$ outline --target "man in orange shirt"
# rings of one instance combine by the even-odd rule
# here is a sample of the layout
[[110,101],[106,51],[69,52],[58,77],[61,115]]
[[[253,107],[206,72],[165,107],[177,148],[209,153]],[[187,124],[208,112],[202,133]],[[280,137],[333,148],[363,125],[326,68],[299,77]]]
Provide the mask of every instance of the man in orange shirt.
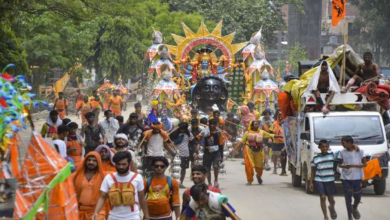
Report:
[[111,173],[116,172],[115,166],[112,160],[113,156],[113,153],[110,148],[106,145],[99,145],[95,150],[96,152],[100,154],[102,161],[102,165],[103,171],[107,174]]
[[170,176],[166,176],[165,172],[169,165],[168,160],[164,157],[155,157],[152,161],[152,165],[154,172],[152,176],[144,180],[146,200],[151,220],[164,219],[174,219],[172,215],[172,211],[176,212],[175,213],[175,219],[180,219],[180,206],[179,189],[178,182]]
[[[94,209],[100,196],[100,187],[102,183],[105,176],[103,170],[100,155],[96,152],[89,152],[87,155],[80,168],[72,175],[73,179],[74,187],[76,192],[79,210],[79,220],[90,220],[94,213]],[[106,213],[104,208],[99,213],[98,220],[104,220],[106,217]]]
[[67,150],[67,154],[74,162],[76,169],[81,165],[83,159],[82,156],[82,149],[84,146],[84,144],[81,136],[77,134],[78,126],[78,124],[74,122],[71,122],[67,125],[69,129],[69,135],[68,133],[66,144]]
[[75,108],[76,110],[80,108],[83,102],[83,98],[85,95],[86,94],[82,93],[80,89],[78,89],[76,90],[75,101]]
[[105,111],[109,109],[108,107],[109,105],[109,101],[111,96],[111,92],[108,88],[104,93],[104,98],[103,96],[104,100],[103,105],[103,110]]
[[282,171],[280,175],[283,176],[287,176],[286,169],[287,160],[286,155],[286,150],[284,145],[284,141],[283,134],[284,136],[282,125],[283,117],[280,109],[278,109],[275,114],[274,116],[274,120],[273,124],[270,129],[271,132],[275,135],[279,136],[278,138],[274,138],[274,142],[272,146],[272,157],[274,165],[274,169],[273,174],[277,174],[277,164],[280,159]]
[[53,109],[57,110],[58,113],[61,120],[65,118],[65,114],[67,117],[68,113],[67,107],[69,103],[63,96],[64,96],[63,92],[60,92],[58,93],[58,97],[59,98],[55,99]]
[[95,115],[95,118],[94,123],[97,124],[99,123],[99,116],[100,112],[103,107],[103,105],[98,94],[97,90],[93,90],[92,95],[90,98],[91,113],[92,111]]
[[87,121],[86,117],[85,116],[87,113],[91,111],[91,106],[89,101],[88,96],[84,96],[83,99],[83,101],[79,108],[77,110],[76,115],[79,115],[80,111],[81,113],[81,118],[82,124],[86,123]]
[[118,90],[116,90],[113,92],[113,96],[110,97],[109,102],[109,109],[113,112],[114,116],[115,117],[121,115],[121,111],[123,103],[123,101],[122,97],[118,95]]

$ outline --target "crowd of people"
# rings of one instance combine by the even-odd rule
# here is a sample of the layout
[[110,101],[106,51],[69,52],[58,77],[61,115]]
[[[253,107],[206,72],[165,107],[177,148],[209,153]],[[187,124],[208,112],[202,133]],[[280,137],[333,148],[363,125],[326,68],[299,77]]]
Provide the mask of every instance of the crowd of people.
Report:
[[[157,120],[147,125],[145,114],[140,103],[134,104],[134,110],[125,122],[121,110],[123,106],[121,98],[114,91],[107,104],[101,102],[97,91],[93,91],[91,98],[77,90],[75,101],[76,114],[81,116],[81,125],[67,118],[69,104],[61,92],[41,131],[41,135],[46,138],[52,138],[54,146],[60,155],[73,164],[72,177],[77,196],[80,219],[107,219],[111,220],[124,219],[140,219],[142,210],[143,219],[184,219],[224,219],[228,217],[236,219],[234,208],[229,204],[227,199],[220,191],[218,178],[221,165],[224,159],[224,147],[227,140],[236,143],[234,154],[243,154],[247,186],[252,185],[255,176],[259,185],[263,183],[263,171],[270,171],[273,162],[272,174],[278,174],[278,169],[281,169],[280,176],[286,176],[287,155],[284,143],[282,124],[283,112],[277,110],[273,113],[269,110],[259,113],[252,102],[238,108],[237,114],[229,112],[224,119],[218,110],[209,107],[206,117],[201,117],[196,109],[191,110],[191,120],[187,122],[183,121],[169,131],[165,131],[165,125]],[[346,149],[339,154],[340,167],[345,168],[342,174],[346,202],[349,217],[359,218],[360,214],[357,209],[361,195],[359,175],[365,163],[363,154],[350,137],[345,137],[341,140]],[[332,219],[337,217],[333,196],[335,192],[333,168],[334,154],[329,151],[329,143],[324,139],[319,145],[322,153],[314,157],[312,164],[312,178],[310,188],[316,188],[321,198],[321,206],[325,219],[328,219],[326,204],[326,197],[330,204],[328,208]],[[167,174],[170,165],[169,158],[180,157],[180,178],[176,179]],[[183,185],[188,170],[194,185],[189,188]],[[342,160],[348,160],[348,164],[357,164],[344,167]],[[180,188],[186,189],[181,197],[179,194]],[[99,120],[100,111],[104,111],[104,117]],[[352,206],[352,196],[355,202]]]
[[[72,164],[72,178],[77,196],[80,219],[140,219],[142,210],[143,219],[174,219],[224,219],[228,216],[235,216],[233,208],[219,189],[218,177],[219,167],[224,158],[223,153],[225,141],[229,138],[237,137],[237,126],[240,122],[230,113],[226,119],[222,118],[220,112],[211,109],[209,117],[200,118],[197,110],[192,110],[192,119],[188,122],[180,122],[172,131],[166,131],[163,123],[156,120],[149,125],[145,125],[145,115],[139,102],[134,105],[134,111],[129,116],[127,121],[123,120],[122,112],[118,110],[123,108],[119,97],[115,98],[115,91],[107,106],[101,102],[97,91],[93,91],[91,98],[77,90],[75,101],[76,115],[81,116],[81,125],[68,118],[70,106],[63,93],[59,93],[59,97],[55,100],[54,109],[50,113],[41,130],[41,136],[52,139],[55,148],[61,156]],[[176,179],[166,174],[170,165],[169,159],[179,156],[181,163],[180,179]],[[188,188],[183,185],[188,169],[195,186]],[[200,154],[203,154],[203,164],[196,163]],[[185,193],[180,197],[179,188],[186,188]],[[211,175],[214,170],[214,181],[212,184]],[[99,115],[102,110],[104,117],[99,119]]]

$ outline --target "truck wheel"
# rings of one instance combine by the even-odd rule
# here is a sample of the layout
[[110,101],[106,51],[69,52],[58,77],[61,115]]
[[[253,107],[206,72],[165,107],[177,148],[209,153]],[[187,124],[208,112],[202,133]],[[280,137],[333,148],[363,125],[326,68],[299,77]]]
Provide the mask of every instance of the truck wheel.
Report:
[[374,184],[374,190],[376,195],[383,195],[385,193],[386,189],[386,179],[384,178],[378,180],[374,180],[373,186]]
[[293,166],[291,166],[291,171],[292,183],[293,187],[300,187],[302,182],[301,176],[296,175],[296,168]]

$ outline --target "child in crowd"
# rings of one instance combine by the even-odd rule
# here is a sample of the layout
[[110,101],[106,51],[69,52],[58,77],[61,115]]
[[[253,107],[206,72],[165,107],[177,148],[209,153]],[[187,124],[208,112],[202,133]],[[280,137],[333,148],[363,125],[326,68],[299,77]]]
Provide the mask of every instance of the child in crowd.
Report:
[[329,151],[329,144],[327,140],[320,140],[319,144],[319,148],[321,151],[321,153],[315,156],[312,161],[311,166],[312,167],[311,172],[310,191],[314,191],[314,184],[320,196],[320,201],[321,207],[325,220],[329,220],[327,212],[326,203],[327,197],[330,204],[328,208],[329,208],[330,215],[332,219],[337,219],[337,214],[335,210],[335,201],[333,196],[336,192],[336,188],[334,180],[335,180],[334,175],[334,157],[335,159],[334,153]]
[[[350,136],[345,136],[341,138],[341,143],[344,149],[339,152],[339,167],[342,168],[341,176],[341,180],[344,188],[344,193],[348,215],[349,220],[352,220],[352,214],[355,219],[360,219],[361,216],[357,208],[361,200],[362,192],[361,186],[362,182],[363,174],[363,168],[367,166],[366,161],[363,150],[360,150],[358,146],[354,144],[354,139]],[[354,202],[352,206],[352,196],[354,198]]]

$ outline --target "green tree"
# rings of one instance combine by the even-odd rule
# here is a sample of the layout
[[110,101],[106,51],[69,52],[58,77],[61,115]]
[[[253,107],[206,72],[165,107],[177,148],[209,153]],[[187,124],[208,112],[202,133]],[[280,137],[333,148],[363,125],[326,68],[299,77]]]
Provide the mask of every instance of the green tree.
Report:
[[390,64],[390,37],[387,32],[390,28],[390,1],[376,0],[372,0],[368,1],[364,0],[350,0],[350,2],[358,8],[360,12],[356,18],[353,24],[353,31],[358,35],[350,39],[355,42],[357,47],[358,47],[359,51],[372,51],[374,54],[376,62],[383,64],[388,65]]
[[5,53],[0,54],[0,64],[4,65],[11,62],[16,63],[20,69],[18,72],[27,72],[32,71],[35,89],[40,83],[47,83],[54,69],[62,73],[70,70],[76,62],[84,66],[73,73],[78,76],[85,75],[84,69],[96,69],[98,81],[104,76],[115,81],[121,73],[126,80],[131,74],[137,74],[142,72],[144,67],[143,56],[146,50],[151,44],[153,27],[162,32],[167,43],[174,43],[170,33],[182,33],[180,22],[183,21],[194,30],[204,18],[200,15],[178,11],[171,12],[169,5],[161,0],[25,0],[9,1],[11,0],[0,1],[0,28],[0,50]]
[[169,3],[171,10],[178,11],[183,11],[187,13],[198,13],[204,17],[206,21],[210,20],[218,23],[223,18],[224,26],[224,35],[236,31],[235,42],[244,42],[249,40],[252,34],[257,31],[262,27],[263,29],[264,42],[270,41],[273,37],[274,31],[281,30],[285,27],[283,16],[284,16],[281,10],[281,7],[286,4],[294,4],[298,6],[302,3],[302,0],[275,0],[271,1],[265,0],[238,0],[234,1],[218,0],[209,1],[199,0],[164,0]]
[[283,73],[285,69],[287,64],[292,66],[291,67],[291,73],[295,75],[298,75],[298,62],[307,60],[307,53],[305,47],[301,45],[301,44],[297,42],[294,46],[290,46],[283,50],[284,53],[286,53],[286,60],[281,60],[273,62],[272,65],[275,70],[279,70],[282,74]]
[[119,75],[123,75],[124,80],[132,75],[141,73],[146,71],[143,64],[143,57],[147,49],[152,43],[153,26],[157,30],[162,32],[166,43],[172,44],[173,40],[170,33],[177,33],[179,34],[183,32],[180,22],[182,21],[192,28],[198,27],[203,18],[202,16],[195,14],[189,14],[182,12],[170,12],[168,5],[163,3],[159,0],[131,1],[116,0],[110,2],[110,7],[103,10],[101,16],[97,16],[95,20],[97,27],[97,36],[93,48],[94,54],[91,60],[91,64],[97,70],[98,80],[105,76],[110,79],[115,81]]

